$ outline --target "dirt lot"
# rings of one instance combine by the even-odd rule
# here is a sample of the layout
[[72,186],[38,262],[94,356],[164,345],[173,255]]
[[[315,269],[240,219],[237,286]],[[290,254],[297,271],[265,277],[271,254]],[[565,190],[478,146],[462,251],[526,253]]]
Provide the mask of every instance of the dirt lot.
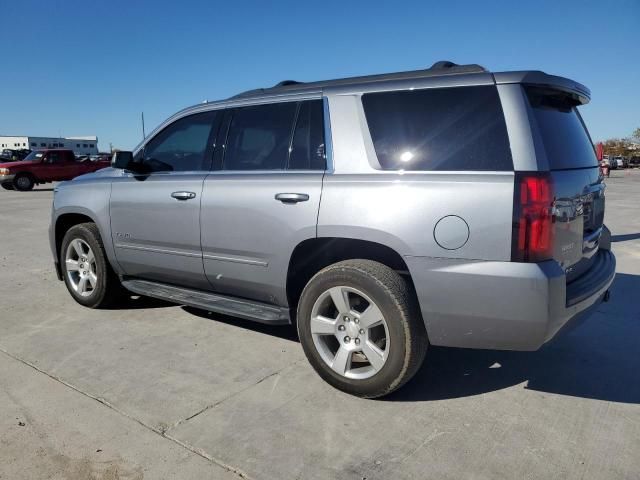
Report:
[[610,298],[586,323],[533,353],[496,352],[432,348],[419,375],[401,391],[381,401],[360,400],[338,392],[321,381],[307,363],[291,328],[273,328],[141,298],[118,310],[92,311],[77,305],[54,275],[47,237],[52,191],[44,187],[28,193],[0,191],[0,437],[0,479],[194,479],[211,478],[234,479],[477,479],[516,478],[619,479],[640,477],[640,170],[618,171],[608,179],[606,222],[612,231],[619,271]]

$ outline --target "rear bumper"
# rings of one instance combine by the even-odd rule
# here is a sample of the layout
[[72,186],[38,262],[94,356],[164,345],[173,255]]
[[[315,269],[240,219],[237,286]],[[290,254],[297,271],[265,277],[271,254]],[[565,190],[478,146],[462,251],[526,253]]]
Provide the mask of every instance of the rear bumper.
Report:
[[533,264],[510,262],[469,261],[416,257],[404,257],[412,277],[431,344],[452,347],[517,350],[535,350],[555,336],[559,330],[588,314],[601,300],[613,281],[615,274],[615,257],[610,251],[602,249],[597,254],[598,260],[590,270],[577,280],[567,286],[564,272],[557,262],[550,261]]

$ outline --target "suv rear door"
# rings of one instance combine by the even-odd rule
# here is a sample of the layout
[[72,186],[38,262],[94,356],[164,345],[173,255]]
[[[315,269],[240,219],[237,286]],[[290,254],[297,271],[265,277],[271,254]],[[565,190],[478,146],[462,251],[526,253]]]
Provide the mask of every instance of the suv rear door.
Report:
[[543,146],[549,167],[555,199],[554,206],[554,222],[553,226],[554,248],[553,256],[561,265],[567,275],[567,282],[571,282],[589,269],[598,251],[600,238],[603,231],[604,209],[604,187],[592,142],[576,107],[577,103],[570,94],[545,87],[526,86],[525,88],[533,114],[533,120]]
[[182,117],[169,125],[148,141],[136,158],[144,163],[146,174],[134,174],[126,171],[123,176],[113,179],[110,206],[111,228],[117,260],[126,275],[189,287],[207,289],[209,285],[204,274],[200,241],[200,205],[203,181],[209,170],[215,127],[216,112],[206,112]]
[[227,112],[227,119],[221,130],[214,162],[216,170],[205,179],[202,200],[202,247],[205,272],[215,291],[228,294],[286,306],[286,279],[289,260],[294,247],[304,239],[315,237],[322,182],[325,167],[323,113],[322,99],[299,102],[286,102],[237,108]]

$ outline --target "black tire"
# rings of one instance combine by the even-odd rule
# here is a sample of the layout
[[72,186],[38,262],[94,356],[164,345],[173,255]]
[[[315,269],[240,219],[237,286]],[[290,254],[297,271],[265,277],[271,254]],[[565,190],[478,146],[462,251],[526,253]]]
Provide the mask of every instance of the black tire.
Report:
[[[71,227],[66,233],[62,241],[59,255],[61,270],[66,287],[73,298],[80,304],[90,308],[102,308],[114,306],[123,300],[125,290],[122,286],[117,276],[111,267],[106,257],[103,244],[97,226],[93,223],[83,223]],[[94,288],[88,296],[83,296],[77,292],[72,283],[66,263],[66,253],[72,241],[77,239],[82,240],[90,247],[95,259],[95,273],[97,280]]]
[[[405,279],[392,269],[380,263],[369,260],[356,259],[338,262],[325,268],[319,272],[308,282],[301,295],[297,311],[297,325],[299,337],[304,351],[311,365],[324,380],[338,389],[360,397],[373,398],[384,396],[399,388],[412,378],[422,365],[428,346],[428,340],[426,331],[413,289]],[[341,286],[355,289],[365,294],[377,305],[387,324],[388,336],[388,355],[384,364],[376,373],[367,378],[359,379],[349,378],[334,371],[323,359],[314,342],[311,332],[311,317],[314,304],[329,288]]]
[[3,182],[1,185],[3,189],[8,190],[14,190],[13,184],[10,182]]
[[33,176],[27,173],[19,173],[14,177],[13,182],[13,186],[15,190],[22,191],[28,191],[32,190],[35,184],[35,180],[34,180]]

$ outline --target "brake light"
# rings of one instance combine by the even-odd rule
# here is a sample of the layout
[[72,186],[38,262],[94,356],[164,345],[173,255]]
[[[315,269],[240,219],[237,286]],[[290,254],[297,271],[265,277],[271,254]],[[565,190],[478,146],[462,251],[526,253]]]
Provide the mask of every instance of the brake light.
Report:
[[512,248],[512,260],[522,262],[536,262],[551,259],[553,254],[553,217],[552,210],[554,198],[549,174],[527,173],[517,173],[514,195],[514,214]]

